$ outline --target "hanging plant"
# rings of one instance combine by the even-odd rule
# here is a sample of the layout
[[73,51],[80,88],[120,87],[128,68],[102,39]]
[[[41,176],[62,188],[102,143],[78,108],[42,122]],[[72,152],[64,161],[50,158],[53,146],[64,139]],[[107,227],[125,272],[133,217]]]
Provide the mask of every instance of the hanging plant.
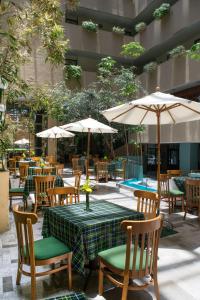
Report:
[[102,58],[99,64],[98,65],[98,69],[100,74],[105,75],[106,75],[111,72],[112,72],[113,69],[116,64],[116,61],[111,58],[113,57],[107,56],[109,57]]
[[137,32],[141,32],[145,30],[147,25],[146,24],[145,22],[141,22],[135,25],[135,31]]
[[64,76],[66,80],[74,79],[78,79],[77,80],[81,78],[82,70],[81,66],[73,65],[67,65],[66,67],[65,65],[64,72]]
[[117,26],[113,26],[112,31],[117,34],[122,35],[126,34],[125,33],[125,28],[122,28]]
[[200,42],[196,43],[187,51],[188,56],[192,59],[199,61],[200,59]]
[[174,48],[170,51],[169,50],[169,54],[170,58],[173,58],[182,56],[186,54],[186,50],[184,46],[183,45],[179,45],[181,46],[178,46]]
[[143,70],[147,72],[152,72],[156,70],[158,65],[157,66],[157,62],[151,62],[149,63],[144,65]]
[[130,43],[123,45],[122,46],[122,50],[121,54],[126,56],[130,56],[134,58],[136,58],[143,54],[145,50],[141,45],[139,42],[130,42]]
[[83,21],[82,24],[82,28],[88,31],[92,32],[96,32],[98,28],[98,24],[94,23],[94,22],[90,20],[88,21]]
[[153,17],[158,20],[162,19],[165,16],[170,12],[170,4],[168,3],[163,3],[159,8],[155,9],[155,11],[153,13]]

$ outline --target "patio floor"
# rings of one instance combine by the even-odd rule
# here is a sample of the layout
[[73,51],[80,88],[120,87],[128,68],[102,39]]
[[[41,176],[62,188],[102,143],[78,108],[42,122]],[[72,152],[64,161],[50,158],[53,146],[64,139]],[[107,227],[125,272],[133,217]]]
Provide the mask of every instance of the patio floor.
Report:
[[[200,273],[200,224],[197,217],[188,214],[186,221],[183,220],[183,213],[176,213],[170,215],[169,219],[178,233],[161,239],[159,249],[158,274],[161,298],[163,300],[195,300],[200,299],[199,291]],[[10,217],[11,227],[9,231],[0,235],[0,299],[30,299],[30,278],[23,275],[20,287],[15,285],[17,265],[17,243],[14,223],[12,214],[11,212]],[[100,183],[96,185],[96,189],[91,196],[91,200],[106,200],[132,209],[136,208],[136,201],[133,199],[132,192],[124,189],[120,189],[116,186],[116,182],[110,181],[108,184]],[[66,277],[61,273],[56,275],[43,277],[37,279],[37,295],[38,299],[46,299],[61,295],[67,294],[66,283]],[[96,299],[121,299],[121,289],[117,288],[113,289],[111,284],[105,284],[106,291],[103,297],[98,296],[98,279],[97,272],[93,272],[86,291],[86,295],[90,298]],[[128,292],[128,299],[134,300],[138,300],[142,299],[147,300],[154,299],[153,294],[153,290],[149,288],[148,292]],[[82,291],[84,280],[80,275],[74,272],[73,275],[73,291]],[[34,227],[35,239],[41,238],[42,217]],[[166,203],[162,203],[161,208],[161,212],[167,215],[168,209]],[[73,184],[73,178],[68,176],[65,180],[66,185]],[[84,195],[81,195],[81,202],[85,199]]]

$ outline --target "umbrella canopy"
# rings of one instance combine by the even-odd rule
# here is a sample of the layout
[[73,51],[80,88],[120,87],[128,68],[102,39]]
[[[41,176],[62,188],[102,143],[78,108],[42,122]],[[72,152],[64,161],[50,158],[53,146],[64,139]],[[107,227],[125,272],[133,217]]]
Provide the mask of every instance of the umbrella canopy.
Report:
[[53,127],[43,131],[36,134],[37,137],[46,138],[52,138],[56,139],[58,138],[62,138],[66,137],[67,138],[74,137],[74,134],[63,129],[59,127],[55,126]]
[[120,105],[104,111],[102,112],[106,119],[112,122],[134,125],[157,125],[157,142],[158,146],[157,163],[158,194],[160,198],[160,124],[173,124],[180,123],[188,121],[192,121],[200,119],[200,103],[177,97],[173,96],[174,95],[158,92],[156,92],[151,94],[140,99],[131,101],[131,102]]
[[67,130],[78,132],[84,132],[88,133],[88,137],[87,154],[87,163],[86,176],[88,177],[89,157],[90,141],[90,134],[93,133],[115,133],[119,132],[115,129],[96,120],[90,117],[86,119],[85,119],[72,123],[67,124],[62,126],[61,127]]
[[29,144],[29,140],[24,138],[21,139],[16,141],[13,143],[17,145],[22,145]]

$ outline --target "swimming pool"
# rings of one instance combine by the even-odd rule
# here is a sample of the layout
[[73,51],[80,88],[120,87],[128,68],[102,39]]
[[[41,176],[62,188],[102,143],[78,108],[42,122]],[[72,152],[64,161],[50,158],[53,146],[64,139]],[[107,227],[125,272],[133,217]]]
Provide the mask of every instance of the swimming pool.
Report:
[[124,188],[136,190],[136,189],[141,190],[155,192],[157,191],[157,181],[149,178],[138,179],[134,178],[119,183],[119,187]]

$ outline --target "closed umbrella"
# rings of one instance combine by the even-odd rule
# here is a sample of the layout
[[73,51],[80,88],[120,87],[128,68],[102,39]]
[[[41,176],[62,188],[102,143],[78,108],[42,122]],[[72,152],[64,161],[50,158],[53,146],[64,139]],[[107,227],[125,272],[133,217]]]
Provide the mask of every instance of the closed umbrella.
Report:
[[[89,162],[90,143],[90,137],[91,133],[115,133],[119,132],[115,129],[96,120],[90,117],[86,119],[85,119],[72,123],[71,123],[61,126],[64,129],[71,131],[80,132],[84,132],[88,133],[87,155],[87,161]],[[87,165],[86,175],[88,178],[88,162]]]
[[157,125],[157,169],[158,191],[159,199],[160,197],[160,124],[174,124],[183,122],[192,121],[200,119],[200,103],[174,96],[174,95],[158,92],[156,92],[137,100],[134,100],[128,103],[123,104],[109,109],[102,112],[102,113],[109,122],[115,122],[124,124],[137,125]]
[[74,137],[74,134],[63,129],[57,126],[55,126],[53,127],[43,131],[36,134],[37,137],[46,138],[51,138],[55,139],[62,138],[69,138]]

